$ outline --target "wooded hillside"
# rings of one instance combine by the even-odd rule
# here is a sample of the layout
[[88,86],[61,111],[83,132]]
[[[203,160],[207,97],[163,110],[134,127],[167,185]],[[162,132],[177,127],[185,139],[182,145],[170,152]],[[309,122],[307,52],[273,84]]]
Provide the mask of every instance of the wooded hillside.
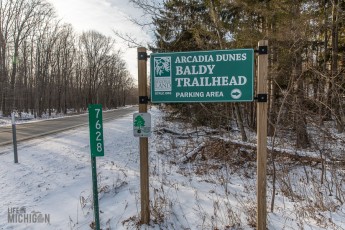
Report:
[[[160,5],[153,1],[135,0],[135,3],[153,17],[153,26],[157,40],[151,49],[155,52],[206,50],[244,48],[252,48],[257,49],[257,41],[264,39],[269,40],[269,136],[290,132],[298,148],[307,148],[312,144],[308,132],[308,125],[322,128],[325,122],[331,121],[338,132],[344,132],[345,62],[345,2],[338,0],[294,0],[290,1],[274,0],[235,0],[231,1],[215,0],[169,0]],[[249,103],[235,104],[227,103],[219,104],[204,104],[176,105],[175,107],[180,114],[196,124],[227,128],[232,117],[241,131],[243,140],[247,140],[245,128],[256,130],[255,103]]]

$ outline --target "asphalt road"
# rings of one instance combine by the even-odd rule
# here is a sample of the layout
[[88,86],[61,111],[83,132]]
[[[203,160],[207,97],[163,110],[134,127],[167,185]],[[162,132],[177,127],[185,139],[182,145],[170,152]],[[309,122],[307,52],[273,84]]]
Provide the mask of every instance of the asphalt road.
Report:
[[[62,118],[45,120],[33,122],[18,124],[16,126],[17,141],[18,143],[25,140],[36,138],[47,135],[67,130],[86,125],[88,125],[88,113],[80,115],[72,116],[67,116]],[[130,107],[122,108],[114,110],[107,111],[103,111],[103,122],[119,118],[133,112],[138,111],[138,107],[134,106],[135,107]],[[5,145],[12,144],[12,138],[13,140],[12,131],[12,126],[5,126],[0,128],[0,146]]]

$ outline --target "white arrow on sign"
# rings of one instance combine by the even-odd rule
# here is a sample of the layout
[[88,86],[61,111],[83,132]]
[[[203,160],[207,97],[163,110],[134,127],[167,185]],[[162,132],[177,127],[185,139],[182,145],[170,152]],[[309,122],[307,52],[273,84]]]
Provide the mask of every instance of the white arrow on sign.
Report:
[[242,94],[241,90],[239,89],[233,89],[231,92],[231,96],[233,99],[237,99],[241,98]]

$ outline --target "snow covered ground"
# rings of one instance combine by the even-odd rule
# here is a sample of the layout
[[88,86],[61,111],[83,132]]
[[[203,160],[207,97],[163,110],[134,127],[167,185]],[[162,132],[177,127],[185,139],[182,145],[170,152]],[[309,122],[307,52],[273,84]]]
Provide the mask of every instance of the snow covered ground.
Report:
[[[205,146],[203,135],[192,135],[193,142],[187,138],[177,138],[173,134],[159,131],[164,127],[176,130],[187,130],[162,119],[162,112],[152,107],[153,127],[155,131],[149,141],[151,222],[150,226],[139,226],[140,212],[139,159],[139,140],[133,136],[132,115],[104,123],[103,129],[104,133],[105,156],[97,158],[99,200],[101,229],[254,229],[256,204],[256,169],[255,162],[248,157],[248,161],[236,161],[234,166],[217,163],[215,159],[205,159],[199,154],[193,162],[185,161],[185,156],[200,146]],[[89,229],[93,219],[91,164],[88,127],[83,127],[35,140],[27,141],[18,145],[19,164],[13,164],[13,152],[11,146],[0,146],[0,180],[1,192],[0,229]],[[286,167],[279,168],[286,179],[278,180],[278,187],[275,199],[275,211],[268,214],[268,229],[345,229],[345,204],[337,199],[343,199],[344,182],[343,171],[327,172],[326,179],[337,176],[338,182],[334,181],[331,189],[317,184],[315,179],[321,171],[308,166],[290,166],[288,172]],[[248,154],[236,148],[236,154]],[[28,214],[24,220],[23,213]],[[267,192],[271,191],[271,183]],[[268,194],[268,202],[272,195]],[[310,210],[317,206],[318,210]]]

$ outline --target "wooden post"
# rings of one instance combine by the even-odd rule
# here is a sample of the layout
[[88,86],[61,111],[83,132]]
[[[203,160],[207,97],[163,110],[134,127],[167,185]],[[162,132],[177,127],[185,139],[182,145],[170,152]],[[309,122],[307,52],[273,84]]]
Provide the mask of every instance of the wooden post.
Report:
[[[141,199],[141,224],[149,224],[150,219],[149,202],[149,176],[148,153],[148,137],[140,137],[140,177]],[[142,47],[137,48],[138,56],[138,79],[139,101],[139,113],[147,113],[147,57],[146,48]]]
[[[257,94],[258,96],[257,109],[257,230],[266,230],[267,224],[267,212],[266,189],[267,184],[266,180],[267,172],[266,174],[267,164],[267,105],[268,107],[267,98],[267,92],[268,88],[267,86],[268,64],[268,40],[262,40],[258,42],[259,49],[258,64]],[[266,95],[266,101],[264,100]]]

